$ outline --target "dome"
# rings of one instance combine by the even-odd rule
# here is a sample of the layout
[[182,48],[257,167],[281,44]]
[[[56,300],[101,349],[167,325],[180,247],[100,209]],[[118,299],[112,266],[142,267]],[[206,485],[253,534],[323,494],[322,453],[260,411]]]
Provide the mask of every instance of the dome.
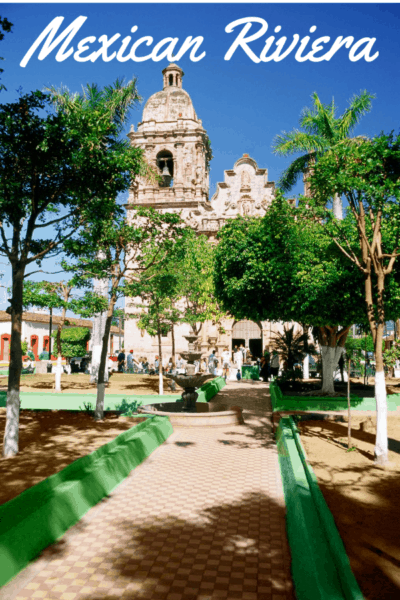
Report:
[[162,91],[157,92],[150,97],[146,103],[143,112],[142,122],[151,121],[161,122],[176,121],[180,118],[184,119],[197,120],[197,116],[194,109],[191,98],[187,92],[182,89],[182,78],[184,74],[181,68],[175,64],[171,64],[163,70],[163,80],[164,86]]

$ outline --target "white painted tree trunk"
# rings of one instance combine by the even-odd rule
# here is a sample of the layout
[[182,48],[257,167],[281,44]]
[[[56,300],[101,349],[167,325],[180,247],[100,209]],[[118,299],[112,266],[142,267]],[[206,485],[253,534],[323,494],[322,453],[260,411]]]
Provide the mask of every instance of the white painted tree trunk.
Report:
[[14,456],[18,453],[19,445],[19,421],[20,399],[20,395],[19,391],[13,390],[7,392],[6,417],[6,424],[4,437],[3,456],[5,458]]
[[303,379],[309,379],[309,355],[307,354],[304,359],[303,362]]
[[98,383],[97,385],[97,389],[96,406],[94,418],[97,420],[103,419],[104,417],[104,405],[105,389],[105,385],[103,382],[102,384]]
[[326,346],[321,346],[322,366],[322,387],[321,394],[335,394],[334,385],[334,373],[336,369],[341,355],[344,349],[338,346],[334,347]]
[[162,365],[160,360],[159,373],[159,395],[163,395],[163,380]]
[[[101,341],[100,344],[92,345],[92,353],[91,372],[90,383],[97,383],[101,357],[102,347]],[[108,382],[109,378],[108,368],[106,368],[104,374],[104,378],[105,382]],[[104,333],[104,327],[103,329],[103,335]]]
[[387,401],[384,370],[375,373],[375,394],[377,415],[376,438],[374,455],[375,453],[375,464],[382,465],[386,463],[388,459],[388,445],[387,422]]
[[62,365],[62,357],[58,355],[57,361],[57,365],[55,371],[55,391],[57,392],[61,392],[61,375],[63,370]]
[[[92,358],[90,372],[90,383],[97,383],[101,357],[103,338],[105,330],[107,315],[107,311],[95,314],[93,321],[92,338]],[[106,278],[99,280],[94,280],[94,291],[100,295],[107,297],[108,295],[109,282]],[[108,383],[108,368],[105,368],[104,381]],[[98,258],[105,258],[104,252],[98,252]]]
[[338,220],[342,220],[343,218],[343,213],[342,202],[341,197],[337,194],[336,193],[333,199],[333,214]]

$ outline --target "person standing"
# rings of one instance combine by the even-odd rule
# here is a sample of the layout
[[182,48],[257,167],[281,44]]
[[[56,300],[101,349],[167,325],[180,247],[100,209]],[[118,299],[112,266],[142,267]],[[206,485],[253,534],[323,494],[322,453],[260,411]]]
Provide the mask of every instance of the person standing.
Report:
[[127,357],[127,369],[129,373],[133,373],[133,367],[134,363],[133,356],[133,350],[130,350],[130,351]]
[[241,378],[241,372],[243,361],[243,355],[241,351],[236,347],[234,355],[234,360],[237,370],[237,376],[239,373],[240,377],[236,376],[239,381]]
[[123,373],[124,372],[125,358],[125,354],[123,350],[121,350],[121,351],[118,355],[118,371],[119,373]]
[[179,354],[178,357],[176,361],[176,365],[177,373],[183,373],[184,371],[183,366],[184,368],[184,363],[182,358]]
[[243,344],[241,344],[239,350],[241,351],[242,355],[242,362],[243,364],[246,360],[246,352],[245,348]]
[[265,355],[261,358],[260,365],[260,372],[259,374],[263,381],[266,382],[268,381],[270,373],[269,356],[270,355]]
[[222,353],[223,376],[226,382],[228,374],[230,366],[230,353],[228,347],[226,347],[224,351]]
[[216,361],[215,352],[214,348],[208,358],[208,367],[209,373],[215,375]]
[[271,365],[270,369],[271,373],[271,379],[277,377],[279,371],[279,367],[280,363],[279,360],[279,356],[276,350],[274,350],[272,356],[271,361]]

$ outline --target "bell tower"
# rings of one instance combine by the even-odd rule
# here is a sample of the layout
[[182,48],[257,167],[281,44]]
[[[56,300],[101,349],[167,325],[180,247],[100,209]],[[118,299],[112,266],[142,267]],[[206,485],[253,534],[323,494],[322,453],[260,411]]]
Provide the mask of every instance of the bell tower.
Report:
[[178,65],[171,63],[163,71],[163,89],[150,97],[144,107],[142,119],[135,132],[133,125],[128,136],[132,145],[144,148],[146,160],[159,176],[159,181],[151,181],[139,177],[130,190],[129,203],[132,208],[139,205],[147,205],[164,212],[181,212],[183,218],[196,228],[196,218],[206,210],[212,210],[208,199],[209,191],[209,163],[212,157],[210,143],[206,132],[196,114],[190,96],[182,87],[183,71]]

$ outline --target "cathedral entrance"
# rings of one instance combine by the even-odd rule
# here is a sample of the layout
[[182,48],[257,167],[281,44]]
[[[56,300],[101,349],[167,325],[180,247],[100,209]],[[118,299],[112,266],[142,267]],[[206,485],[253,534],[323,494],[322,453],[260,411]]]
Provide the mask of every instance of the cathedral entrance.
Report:
[[261,327],[253,321],[242,320],[235,323],[232,330],[232,350],[235,346],[239,346],[242,344],[249,349],[252,356],[256,358],[262,356],[262,338]]

